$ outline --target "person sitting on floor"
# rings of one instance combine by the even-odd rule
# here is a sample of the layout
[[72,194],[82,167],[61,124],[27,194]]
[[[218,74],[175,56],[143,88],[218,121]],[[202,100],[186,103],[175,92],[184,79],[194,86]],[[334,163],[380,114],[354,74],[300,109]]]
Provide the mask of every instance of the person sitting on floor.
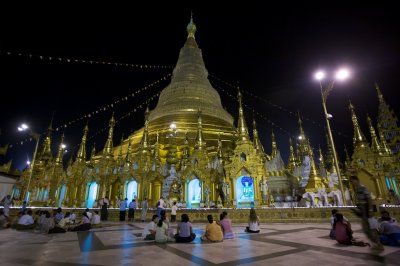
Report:
[[99,214],[99,211],[95,210],[93,215],[91,221],[92,228],[98,228],[102,227],[101,222],[101,218]]
[[225,211],[221,213],[220,218],[220,222],[219,222],[222,228],[224,236],[224,239],[231,239],[235,238],[235,235],[233,231],[231,219],[230,219],[227,217],[228,215],[226,211]]
[[400,227],[398,224],[388,221],[384,221],[379,225],[380,240],[383,245],[396,246],[400,246]]
[[356,241],[353,237],[353,231],[352,231],[350,223],[345,221],[342,214],[340,213],[336,213],[335,224],[334,222],[334,227],[336,234],[336,241],[340,244],[348,245],[365,246],[369,246],[369,244],[362,241]]
[[161,217],[158,222],[156,228],[155,238],[155,242],[160,243],[165,243],[168,241],[173,241],[173,238],[170,238],[168,234],[168,227],[167,223],[165,223],[166,216],[161,213]]
[[185,243],[192,242],[196,237],[192,230],[192,226],[190,222],[189,221],[189,216],[186,214],[182,214],[181,217],[181,222],[178,223],[177,230],[177,234],[175,234],[175,238],[177,243]]
[[87,231],[91,229],[91,226],[89,217],[87,215],[86,211],[82,213],[82,218],[81,223],[77,226],[69,230],[72,231]]
[[8,217],[5,216],[4,213],[3,209],[0,209],[0,229],[2,229],[7,228],[11,226],[11,222],[10,224]]
[[32,216],[32,210],[29,209],[26,214],[23,215],[19,218],[18,223],[16,227],[17,230],[23,230],[34,229],[35,225],[34,220]]
[[144,240],[155,240],[156,228],[156,223],[158,223],[158,215],[156,214],[152,216],[152,221],[148,224],[146,226],[143,230],[142,236],[144,237]]
[[205,233],[201,238],[202,241],[217,242],[222,242],[224,237],[223,234],[221,226],[214,221],[212,215],[208,215],[207,218],[209,223],[206,226]]
[[250,233],[259,233],[260,231],[259,222],[259,218],[256,213],[254,208],[251,208],[250,211],[250,213],[248,221],[248,227],[246,227],[245,232]]
[[[333,209],[332,208],[331,213],[332,214],[330,220],[331,225],[331,229],[330,232],[329,237],[334,240],[336,239],[336,233],[334,227],[334,226],[336,219],[336,215],[338,212],[338,210],[337,209]],[[350,226],[350,224],[348,220],[345,216],[343,216],[343,220],[349,224]]]

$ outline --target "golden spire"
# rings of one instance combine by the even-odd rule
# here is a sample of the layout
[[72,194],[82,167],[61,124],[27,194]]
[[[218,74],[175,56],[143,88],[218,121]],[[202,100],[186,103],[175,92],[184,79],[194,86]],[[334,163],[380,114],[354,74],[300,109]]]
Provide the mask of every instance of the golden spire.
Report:
[[157,129],[156,136],[156,141],[154,149],[154,158],[157,162],[158,161],[160,157],[159,152],[159,132]]
[[264,149],[259,138],[255,120],[253,116],[253,144],[255,148],[257,153],[261,153],[264,154]]
[[86,161],[86,143],[88,131],[89,131],[88,126],[88,122],[87,122],[84,128],[83,133],[82,141],[81,142],[78,150],[77,159],[79,162],[83,162]]
[[127,151],[125,159],[125,162],[130,163],[128,164],[132,163],[131,156],[132,149],[131,144],[131,138],[129,138]]
[[186,38],[191,38],[195,39],[195,34],[197,27],[196,29],[196,25],[193,21],[193,12],[191,12],[191,16],[189,24],[187,25],[187,29],[188,37]]
[[355,150],[357,146],[358,147],[365,147],[366,145],[366,139],[360,128],[358,121],[358,119],[355,113],[355,109],[350,100],[349,103],[349,108],[351,112],[353,125],[354,129],[353,144]]
[[291,137],[290,139],[289,137],[289,150],[290,148],[289,158],[288,169],[292,172],[297,165],[297,161],[295,155],[293,146],[292,141]]
[[273,130],[272,131],[271,136],[272,146],[271,157],[274,158],[276,157],[278,149],[277,150],[277,145],[275,137]]
[[379,102],[381,103],[385,103],[382,92],[381,91],[377,83],[375,81],[375,88],[377,92]]
[[115,124],[114,113],[113,111],[112,116],[109,122],[109,131],[107,140],[103,150],[103,154],[111,156],[112,155],[113,145],[113,131]]
[[249,135],[248,130],[244,116],[244,114],[242,104],[242,95],[239,89],[238,88],[238,93],[239,109],[238,128],[238,132],[239,140],[242,141],[248,141],[249,139]]
[[321,147],[319,147],[319,164],[324,167],[326,166],[324,166],[325,164],[324,158]]
[[96,152],[95,143],[93,143],[93,147],[91,153],[90,164],[93,168],[95,164],[95,156]]
[[386,155],[391,155],[392,153],[391,149],[390,149],[389,145],[388,145],[384,135],[383,130],[381,130],[381,127],[378,121],[377,125],[379,134],[379,138],[381,143],[382,149]]
[[188,159],[190,155],[190,151],[188,137],[188,133],[186,130],[185,135],[184,143],[182,149],[182,159],[186,160],[187,159]]
[[204,139],[202,129],[202,124],[201,111],[199,108],[198,113],[198,128],[196,137],[196,141],[195,148],[200,150],[206,147],[206,143]]
[[148,132],[149,118],[149,110],[148,105],[145,112],[145,122],[143,134],[141,141],[141,148],[144,150],[148,149],[150,145],[149,144],[149,136]]
[[218,159],[221,161],[219,162],[223,162],[223,155],[222,146],[221,133],[219,133],[218,136],[218,144],[217,153]]
[[123,142],[124,138],[123,140],[123,135],[122,133],[120,144],[120,149],[117,160],[119,163],[123,165],[124,161],[123,160]]
[[58,152],[55,162],[57,165],[63,164],[62,163],[64,151],[64,132],[61,137],[61,142],[59,146]]
[[371,118],[367,114],[367,122],[368,124],[371,137],[371,145],[372,151],[380,154],[381,155],[384,153],[381,147],[377,136],[374,128],[372,124]]
[[319,189],[317,188],[325,188],[325,186],[318,174],[317,172],[315,163],[314,158],[313,152],[310,148],[309,157],[310,155],[310,162],[311,166],[310,171],[310,176],[307,184],[305,189],[307,193],[308,192],[315,192]]
[[49,161],[53,159],[53,156],[51,150],[51,135],[53,131],[52,125],[54,116],[54,112],[48,127],[46,136],[44,141],[42,145],[42,151],[40,155],[40,160],[42,160]]
[[311,148],[309,144],[309,142],[305,134],[304,130],[302,126],[302,121],[299,113],[298,112],[299,135],[298,137],[299,141],[299,146],[297,149],[297,155],[299,158],[297,159],[299,159],[301,163],[304,157],[305,156],[309,155]]

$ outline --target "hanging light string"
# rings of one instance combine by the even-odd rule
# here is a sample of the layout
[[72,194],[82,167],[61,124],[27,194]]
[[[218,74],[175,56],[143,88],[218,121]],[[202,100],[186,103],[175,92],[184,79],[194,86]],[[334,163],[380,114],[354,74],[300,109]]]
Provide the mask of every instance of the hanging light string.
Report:
[[[241,90],[241,92],[270,105],[271,106],[287,113],[297,118],[298,118],[298,113],[289,110],[284,107],[274,103],[247,90]],[[235,85],[231,83],[221,79],[211,74],[209,74],[209,76],[216,80],[221,82],[228,86],[237,90],[237,85]],[[303,116],[302,115],[302,119],[311,123],[325,130],[325,126],[320,123],[313,120],[307,117]],[[348,138],[349,137],[345,134],[341,132],[336,130],[332,130],[332,132],[342,137]]]
[[[259,117],[266,121],[274,127],[277,128],[283,132],[287,134],[291,137],[295,137],[294,135],[287,130],[283,128],[274,122],[269,119],[269,118],[257,111],[255,109],[244,103],[243,102],[243,106],[254,113],[255,114]],[[229,96],[236,101],[237,99],[237,97],[233,95],[229,92],[213,82],[212,80],[211,83],[213,86],[214,87],[223,92]]]
[[[86,120],[91,118],[97,115],[99,115],[113,108],[120,103],[127,101],[132,98],[137,97],[137,95],[148,90],[149,89],[155,86],[160,84],[163,81],[165,81],[173,74],[169,73],[163,77],[137,90],[130,94],[119,99],[96,110],[80,116],[79,117],[72,120],[64,123],[56,127],[55,130],[58,131],[69,127],[74,124],[83,120]],[[30,142],[33,140],[32,137],[27,137],[25,139],[9,145],[9,149],[16,145],[24,145],[24,143]],[[46,131],[45,131],[40,134],[42,135],[46,133]],[[134,109],[132,110],[135,110],[135,106]]]
[[123,67],[133,68],[140,69],[172,69],[174,66],[164,65],[159,65],[139,64],[135,64],[115,62],[100,61],[89,59],[83,59],[66,57],[39,55],[16,52],[6,51],[1,53],[8,56],[15,56],[23,58],[33,59],[37,59],[46,61],[54,63],[79,64],[100,65],[105,65]]
[[156,85],[160,84],[160,82],[167,80],[167,78],[171,76],[173,74],[169,73],[163,77],[141,88],[126,96],[120,98],[109,104],[103,106],[96,110],[83,115],[66,123],[65,123],[54,130],[58,131],[59,129],[66,128],[71,125],[77,122],[88,119],[101,113],[113,108],[120,103],[127,101],[131,98],[137,97],[137,95],[155,86]]
[[[158,92],[147,99],[132,109],[127,113],[123,115],[117,119],[115,119],[115,126],[120,122],[126,118],[132,116],[138,111],[146,107],[152,100],[157,99],[161,91],[160,89]],[[87,140],[91,140],[93,139],[104,132],[110,127],[108,125],[98,130],[93,134],[88,137]],[[78,148],[81,143],[81,142],[77,144],[73,146],[72,146],[71,150],[74,150]]]

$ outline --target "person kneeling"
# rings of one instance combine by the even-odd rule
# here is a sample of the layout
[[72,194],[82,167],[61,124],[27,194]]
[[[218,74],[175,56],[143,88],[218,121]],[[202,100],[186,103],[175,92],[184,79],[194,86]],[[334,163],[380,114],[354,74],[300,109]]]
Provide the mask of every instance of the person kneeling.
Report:
[[222,242],[224,237],[223,234],[221,226],[216,223],[216,221],[213,221],[213,217],[212,215],[208,215],[207,217],[209,224],[206,225],[205,233],[201,238],[202,241],[217,242]]

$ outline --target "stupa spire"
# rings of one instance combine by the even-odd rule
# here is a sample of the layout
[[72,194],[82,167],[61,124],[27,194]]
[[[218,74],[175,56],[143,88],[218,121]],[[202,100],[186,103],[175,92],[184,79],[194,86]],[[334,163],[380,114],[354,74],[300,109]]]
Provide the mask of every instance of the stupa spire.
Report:
[[238,136],[240,141],[248,141],[249,139],[249,135],[248,130],[244,116],[243,108],[242,103],[242,95],[239,89],[238,88],[238,92],[239,110],[238,127]]
[[353,125],[354,130],[353,143],[354,149],[360,146],[361,147],[365,147],[367,142],[366,143],[366,139],[360,128],[358,121],[358,119],[355,113],[355,109],[350,100],[349,103],[349,108],[351,112]]
[[64,151],[64,132],[61,137],[61,141],[59,147],[57,155],[55,162],[58,165],[62,164],[63,157]]
[[205,148],[206,144],[204,137],[203,138],[202,125],[201,110],[198,110],[198,127],[197,131],[196,140],[195,148],[200,150]]
[[374,128],[372,124],[371,118],[367,114],[367,122],[368,124],[371,137],[371,147],[372,151],[381,154],[383,154],[382,149],[380,145],[379,141]]
[[77,159],[79,162],[83,162],[86,161],[86,147],[87,135],[89,130],[88,126],[88,122],[87,122],[84,128],[83,133],[82,139],[79,147],[77,155]]
[[256,148],[257,153],[264,153],[264,149],[259,138],[257,128],[255,119],[253,117],[253,143],[255,150]]
[[108,137],[105,145],[103,150],[103,154],[109,156],[113,155],[112,154],[113,146],[113,131],[115,124],[114,113],[113,111],[111,118],[109,122],[109,128]]

